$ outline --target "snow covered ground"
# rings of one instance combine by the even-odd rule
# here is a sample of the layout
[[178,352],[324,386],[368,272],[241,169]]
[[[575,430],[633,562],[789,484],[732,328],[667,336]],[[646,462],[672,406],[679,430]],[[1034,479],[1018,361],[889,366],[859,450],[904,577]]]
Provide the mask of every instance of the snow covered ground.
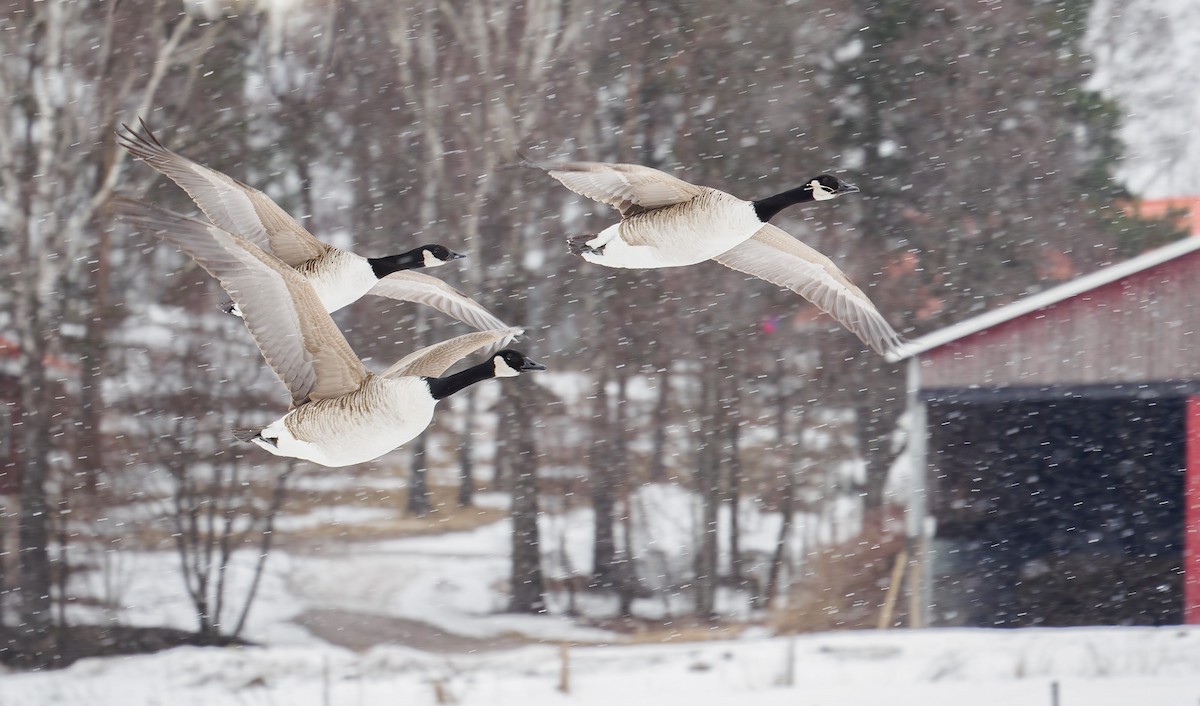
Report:
[[1065,629],[851,632],[782,638],[756,636],[696,643],[572,647],[565,653],[569,665],[568,692],[561,691],[563,651],[554,644],[475,654],[434,654],[385,645],[360,653],[322,645],[231,649],[181,648],[150,656],[85,660],[62,672],[11,674],[0,678],[0,704],[87,706],[238,704],[461,704],[538,706],[542,704],[786,704],[790,706],[844,704],[894,704],[998,706],[1049,704],[1192,706],[1200,702],[1200,630],[1179,628],[1085,628]]
[[[563,616],[538,617],[503,615],[508,529],[506,520],[470,531],[387,541],[338,544],[323,552],[280,552],[272,556],[262,594],[248,625],[247,636],[263,646],[239,648],[180,648],[153,655],[84,660],[60,672],[0,674],[0,706],[157,706],[283,704],[300,706],[455,703],[464,705],[621,704],[786,704],[790,706],[870,703],[993,706],[1017,704],[1196,706],[1200,701],[1200,627],[989,630],[862,631],[779,637],[753,626],[739,636],[685,643],[674,636],[636,638],[574,624]],[[379,644],[357,652],[326,642],[300,625],[302,614],[314,609],[351,611],[375,621],[410,620],[479,640],[477,648],[420,651],[400,644]],[[175,559],[170,553],[131,554],[120,619],[131,623],[190,627],[190,611],[174,581]],[[577,514],[559,519],[565,536],[578,537],[591,518]],[[353,523],[370,517],[351,508],[327,511],[338,522]],[[568,692],[562,692],[563,642],[568,641]],[[235,569],[234,582],[249,574]]]

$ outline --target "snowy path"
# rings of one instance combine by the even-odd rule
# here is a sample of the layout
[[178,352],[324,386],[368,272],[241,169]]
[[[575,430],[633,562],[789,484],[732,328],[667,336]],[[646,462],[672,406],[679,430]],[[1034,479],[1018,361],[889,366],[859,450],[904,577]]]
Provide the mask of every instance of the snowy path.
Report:
[[473,653],[509,649],[530,644],[530,639],[510,634],[487,637],[473,637],[454,634],[427,622],[372,613],[329,608],[314,608],[306,611],[294,618],[294,622],[325,642],[359,652],[383,645],[402,646],[433,653]]

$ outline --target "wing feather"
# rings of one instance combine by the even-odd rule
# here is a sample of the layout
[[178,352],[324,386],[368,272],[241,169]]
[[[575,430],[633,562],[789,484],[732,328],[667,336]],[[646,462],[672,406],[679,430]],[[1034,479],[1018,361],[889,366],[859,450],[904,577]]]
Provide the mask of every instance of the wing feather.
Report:
[[244,238],[218,227],[138,201],[117,196],[114,206],[123,219],[142,230],[178,247],[220,282],[244,315],[245,322],[266,361],[290,392],[294,407],[312,400],[341,396],[358,388],[368,373],[320,302],[312,287],[301,274]]
[[405,376],[440,376],[453,365],[468,355],[479,349],[519,335],[524,332],[520,328],[505,328],[497,330],[472,332],[421,349],[401,359],[381,375],[386,378],[395,378]]
[[750,239],[712,259],[730,268],[765,280],[794,291],[834,318],[879,354],[888,356],[902,346],[902,339],[887,322],[867,296],[827,257],[773,225],[767,223]]
[[[413,302],[426,305],[480,330],[492,330],[507,329],[511,327],[465,294],[435,277],[409,270],[390,274],[377,282],[369,293],[401,301]],[[512,339],[506,339],[498,344],[505,345]]]
[[166,148],[150,130],[144,121],[140,121],[141,132],[124,125],[118,135],[124,148],[173,181],[185,191],[212,222],[227,231],[240,235],[293,267],[327,253],[329,247],[314,237],[264,193],[218,171],[208,168]]
[[544,170],[572,191],[593,200],[613,206],[621,212],[623,218],[644,211],[688,201],[703,193],[703,188],[689,183],[656,169],[639,165],[618,163],[582,162],[550,163],[527,162],[529,165]]

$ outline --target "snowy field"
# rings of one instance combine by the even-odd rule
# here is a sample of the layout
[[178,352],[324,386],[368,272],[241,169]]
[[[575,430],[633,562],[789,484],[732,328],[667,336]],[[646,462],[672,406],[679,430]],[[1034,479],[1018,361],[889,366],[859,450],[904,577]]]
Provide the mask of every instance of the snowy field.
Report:
[[[63,671],[0,675],[0,706],[268,705],[499,704],[762,704],[886,704],[999,706],[1016,704],[1197,706],[1200,702],[1200,627],[991,630],[862,631],[775,637],[759,626],[740,633],[713,631],[723,639],[685,642],[672,635],[636,638],[579,626],[565,618],[503,615],[508,527],[505,520],[468,532],[338,545],[332,551],[280,552],[273,556],[246,635],[263,646],[240,648],[180,648],[153,655],[84,660]],[[386,642],[355,651],[326,642],[302,626],[302,616],[315,609],[352,612],[371,621],[417,621],[469,639],[466,643],[425,651]],[[131,576],[144,577],[125,586],[121,620],[138,624],[190,627],[190,610],[175,585],[175,557],[167,552],[127,556]],[[331,508],[327,519],[350,524],[368,517],[352,508]],[[558,518],[569,536],[590,517]],[[567,691],[561,690],[566,641]]]
[[572,647],[569,651],[568,694],[560,690],[562,657],[558,645],[540,645],[480,654],[429,654],[399,647],[378,647],[360,654],[323,646],[227,649],[181,648],[151,656],[84,661],[60,673],[6,675],[0,682],[0,703],[27,706],[79,704],[88,706],[261,704],[326,705],[454,703],[468,705],[612,704],[781,705],[886,704],[1000,706],[1051,704],[1056,685],[1059,704],[1098,706],[1194,706],[1200,702],[1200,629],[1089,628],[1061,630],[870,632],[807,635],[793,639],[756,637],[686,644]]

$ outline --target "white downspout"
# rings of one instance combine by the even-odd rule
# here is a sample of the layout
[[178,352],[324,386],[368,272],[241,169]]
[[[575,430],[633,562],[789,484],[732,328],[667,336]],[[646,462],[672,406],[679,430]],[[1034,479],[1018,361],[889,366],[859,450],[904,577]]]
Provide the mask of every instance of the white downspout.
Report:
[[927,422],[926,404],[920,395],[920,357],[917,353],[908,359],[906,400],[909,427],[906,451],[910,468],[910,488],[905,520],[908,553],[911,564],[909,570],[910,627],[915,628],[927,627],[932,594],[930,563],[927,553],[928,547],[927,517],[928,513]]

